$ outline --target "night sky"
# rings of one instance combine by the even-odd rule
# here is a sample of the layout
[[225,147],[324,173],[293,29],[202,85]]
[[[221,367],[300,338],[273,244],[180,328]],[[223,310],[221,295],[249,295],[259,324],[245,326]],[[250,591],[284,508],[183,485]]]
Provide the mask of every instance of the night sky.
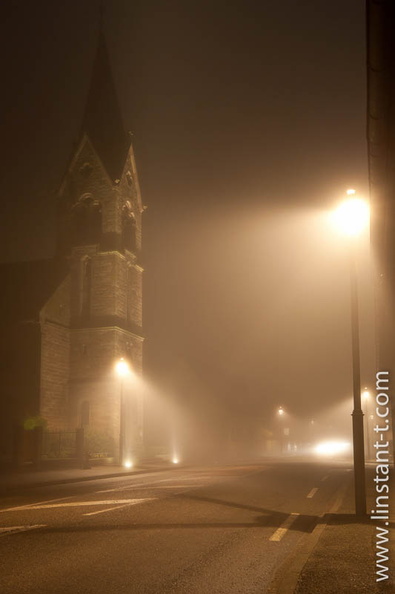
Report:
[[[144,205],[144,286],[145,366],[147,378],[183,399],[193,392],[204,402],[214,401],[227,408],[268,416],[280,404],[296,415],[311,416],[352,396],[348,276],[345,245],[326,225],[325,216],[350,186],[367,196],[365,5],[361,0],[322,0],[270,2],[264,0],[158,1],[113,0],[105,3],[104,27],[126,128],[132,131]],[[91,0],[61,2],[20,0],[3,4],[1,30],[2,87],[1,96],[2,161],[1,174],[2,257],[4,261],[49,257],[54,254],[55,206],[54,196],[80,130],[99,28],[99,2]],[[362,301],[363,385],[373,381],[373,338],[366,304],[366,249],[362,258]]]

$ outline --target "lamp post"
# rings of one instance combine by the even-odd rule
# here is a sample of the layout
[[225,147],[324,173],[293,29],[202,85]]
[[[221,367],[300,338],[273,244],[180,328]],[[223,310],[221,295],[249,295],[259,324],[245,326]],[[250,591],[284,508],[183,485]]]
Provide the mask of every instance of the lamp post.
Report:
[[366,387],[362,394],[364,402],[364,414],[366,419],[365,426],[365,434],[366,440],[365,438],[366,450],[366,459],[369,461],[371,458],[371,452],[370,425],[369,421],[371,416],[370,413],[370,394]]
[[290,434],[289,433],[289,429],[283,426],[284,422],[284,421],[281,420],[285,417],[285,411],[283,407],[284,406],[279,406],[277,410],[277,415],[280,420],[279,426],[280,432],[280,453],[283,455],[285,447],[284,449],[285,436]]
[[115,366],[115,370],[117,374],[120,379],[120,411],[119,415],[120,419],[119,428],[119,464],[122,465],[123,463],[124,435],[124,396],[123,392],[124,384],[124,378],[129,375],[130,371],[128,363],[123,359],[125,358],[120,358]]
[[[352,358],[353,380],[353,410],[352,414],[353,438],[354,481],[355,495],[355,506],[356,514],[360,516],[366,515],[366,495],[364,441],[363,414],[361,403],[359,332],[359,325],[357,275],[356,259],[354,241],[350,245],[351,316]],[[367,203],[355,197],[355,190],[347,190],[348,199],[343,202],[337,210],[335,214],[337,225],[344,233],[352,238],[358,236],[368,224],[369,218],[369,209]]]

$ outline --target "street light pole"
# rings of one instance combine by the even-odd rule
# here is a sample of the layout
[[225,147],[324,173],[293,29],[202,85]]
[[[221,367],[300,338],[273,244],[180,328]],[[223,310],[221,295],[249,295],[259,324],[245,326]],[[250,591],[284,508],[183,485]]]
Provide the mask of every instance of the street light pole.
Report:
[[353,437],[354,479],[356,515],[366,516],[366,495],[363,414],[361,404],[360,366],[359,333],[358,296],[356,257],[353,238],[360,234],[367,226],[369,221],[369,208],[367,203],[355,197],[355,190],[349,189],[346,194],[350,197],[341,204],[334,214],[338,229],[350,237],[350,263],[351,309],[352,357],[353,381],[353,399],[354,403],[352,415]]
[[355,485],[355,504],[356,514],[361,516],[366,515],[366,495],[365,472],[364,435],[363,418],[363,413],[361,405],[360,361],[359,334],[359,321],[358,298],[357,273],[356,260],[354,250],[354,246],[352,246],[350,252],[350,269],[351,291],[351,321],[352,343],[353,390],[353,398],[354,406],[352,414],[353,436],[354,483]]
[[364,404],[362,407],[364,414],[365,419],[364,423],[365,445],[365,461],[369,461],[371,458],[371,444],[370,425],[370,421],[371,417],[370,412],[370,396],[369,392],[366,387],[362,395],[364,400]]
[[123,461],[124,450],[124,431],[125,425],[124,412],[124,379],[130,372],[129,366],[122,356],[115,366],[115,370],[117,374],[120,379],[120,407],[119,430],[119,464],[123,466],[124,460]]
[[124,401],[123,394],[123,378],[121,375],[120,384],[120,420],[119,443],[119,464],[122,465],[123,463],[123,454],[124,434],[124,404],[123,399]]
[[285,412],[284,408],[281,406],[277,409],[277,414],[280,420],[279,426],[280,430],[280,454],[283,455],[284,453],[284,449],[285,435],[286,435],[282,420],[284,418]]

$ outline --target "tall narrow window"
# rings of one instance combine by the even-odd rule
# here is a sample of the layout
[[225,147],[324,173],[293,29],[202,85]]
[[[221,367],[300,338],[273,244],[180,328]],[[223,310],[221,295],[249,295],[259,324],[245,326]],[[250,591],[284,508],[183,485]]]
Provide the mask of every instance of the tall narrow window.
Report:
[[100,203],[92,198],[92,196],[88,195],[87,196],[83,196],[73,208],[72,214],[71,227],[72,241],[74,245],[84,245],[97,243],[100,241],[102,226],[102,213]]
[[128,266],[127,271],[126,294],[126,316],[128,322],[132,319],[132,284],[133,280],[132,271],[130,266]]
[[89,209],[88,234],[88,239],[89,243],[99,243],[101,235],[102,229],[102,212],[100,203],[96,202],[91,205]]
[[86,259],[83,263],[82,280],[82,297],[81,314],[86,317],[90,317],[91,305],[91,296],[92,274],[92,265],[90,259]]
[[131,206],[129,202],[127,202],[124,207],[122,211],[122,242],[123,248],[129,251],[134,252],[136,249],[136,223],[135,218],[132,212]]

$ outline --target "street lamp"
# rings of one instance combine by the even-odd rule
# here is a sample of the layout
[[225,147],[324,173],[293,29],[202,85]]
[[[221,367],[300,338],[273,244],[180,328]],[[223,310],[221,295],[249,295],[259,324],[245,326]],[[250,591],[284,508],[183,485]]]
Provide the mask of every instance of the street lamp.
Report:
[[[352,344],[353,386],[353,394],[354,408],[352,413],[353,427],[353,449],[354,471],[355,504],[356,514],[361,516],[366,515],[366,495],[364,441],[363,415],[361,403],[360,362],[359,339],[358,297],[357,280],[357,272],[354,241],[350,242],[350,269],[351,291],[351,322]],[[367,227],[369,220],[369,208],[366,202],[355,197],[355,190],[347,190],[348,199],[339,206],[335,213],[335,222],[340,230],[351,238],[357,237]]]
[[283,419],[285,420],[281,420],[279,427],[280,431],[280,450],[281,454],[283,454],[285,450],[289,448],[289,438],[287,444],[287,448],[285,448],[285,437],[289,437],[289,428],[283,426],[283,423],[285,423],[287,417],[286,412],[283,406],[279,406],[277,410],[277,415],[279,419]]
[[[119,439],[119,462],[121,466],[123,463],[124,437],[124,403],[123,388],[124,378],[130,374],[130,369],[128,364],[123,357],[116,362],[115,369],[116,373],[120,379],[120,416]],[[131,466],[131,464],[127,464],[127,468]]]

